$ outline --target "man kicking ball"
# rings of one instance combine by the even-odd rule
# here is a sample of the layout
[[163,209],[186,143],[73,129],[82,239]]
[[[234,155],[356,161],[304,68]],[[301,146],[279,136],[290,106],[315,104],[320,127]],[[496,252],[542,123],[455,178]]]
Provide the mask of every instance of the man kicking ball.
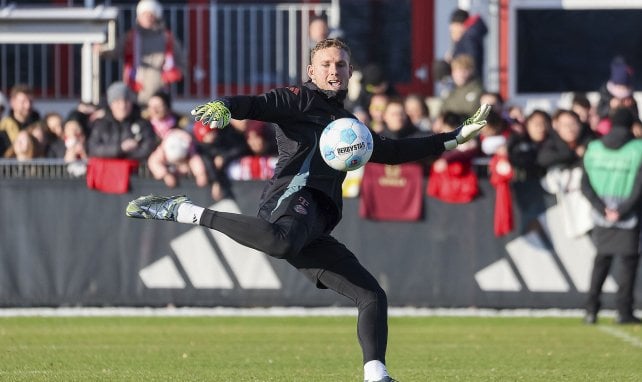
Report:
[[[196,120],[217,128],[224,128],[231,118],[259,120],[276,124],[279,157],[274,176],[267,184],[259,203],[258,217],[210,210],[194,204],[185,196],[143,196],[129,203],[125,215],[135,218],[164,220],[200,225],[222,232],[241,244],[286,261],[306,276],[320,288],[328,288],[352,300],[358,309],[357,333],[363,356],[365,382],[392,382],[385,365],[387,338],[387,296],[377,281],[360,263],[355,255],[330,234],[342,217],[342,183],[347,173],[332,169],[323,161],[318,146],[320,134],[329,123],[338,118],[356,118],[342,106],[352,72],[350,48],[339,39],[327,39],[318,43],[312,50],[307,72],[310,79],[299,87],[278,88],[261,95],[224,97],[195,108],[192,112]],[[477,112],[455,131],[426,137],[396,140],[386,139],[373,133],[374,147],[370,161],[377,163],[396,164],[418,160],[430,156],[437,156],[477,136],[490,109],[489,105],[482,105]]]

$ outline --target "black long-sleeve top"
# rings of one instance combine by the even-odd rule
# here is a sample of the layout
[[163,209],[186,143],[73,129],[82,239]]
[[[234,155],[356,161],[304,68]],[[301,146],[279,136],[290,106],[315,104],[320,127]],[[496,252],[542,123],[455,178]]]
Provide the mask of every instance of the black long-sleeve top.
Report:
[[[276,137],[279,155],[274,177],[270,180],[263,193],[260,204],[275,203],[281,197],[297,190],[302,187],[309,187],[327,196],[335,210],[335,224],[340,219],[342,207],[342,183],[347,173],[332,169],[323,160],[318,147],[320,135],[325,127],[336,118],[357,118],[342,107],[346,92],[337,92],[321,90],[311,82],[307,82],[300,87],[279,88],[257,96],[241,96],[225,97],[221,99],[230,109],[232,118],[259,120],[276,124]],[[387,139],[373,132],[373,152],[370,161],[375,163],[398,164],[417,160],[430,156],[438,156],[445,150],[444,142],[454,138],[455,133],[440,134],[427,137],[399,139],[401,140]]]

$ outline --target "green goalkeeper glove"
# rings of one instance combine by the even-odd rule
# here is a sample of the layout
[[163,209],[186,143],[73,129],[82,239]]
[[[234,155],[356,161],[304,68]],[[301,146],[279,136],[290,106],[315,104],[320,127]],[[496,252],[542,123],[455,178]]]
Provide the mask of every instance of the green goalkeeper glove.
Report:
[[205,125],[210,125],[211,129],[215,128],[222,129],[228,125],[231,117],[230,111],[227,105],[223,101],[217,100],[196,107],[190,112],[194,117],[195,121],[200,121]]
[[477,136],[482,128],[487,124],[486,120],[485,120],[491,109],[491,106],[483,103],[473,116],[464,121],[464,123],[455,130],[456,135],[455,138],[444,142],[444,147],[448,150],[454,149],[458,145],[466,142]]

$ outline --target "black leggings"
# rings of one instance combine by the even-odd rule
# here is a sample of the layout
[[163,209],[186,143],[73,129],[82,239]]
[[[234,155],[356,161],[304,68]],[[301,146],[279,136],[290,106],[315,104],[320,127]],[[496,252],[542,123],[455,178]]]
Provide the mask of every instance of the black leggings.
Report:
[[387,299],[385,293],[376,280],[360,263],[351,251],[327,233],[328,221],[326,213],[318,202],[317,196],[304,188],[283,200],[274,211],[263,211],[259,217],[214,211],[206,209],[201,218],[200,225],[222,232],[241,244],[263,252],[276,258],[284,259],[313,281],[320,288],[328,288],[352,300],[358,309],[357,333],[362,350],[364,363],[373,360],[379,360],[385,364],[385,358],[387,339]]

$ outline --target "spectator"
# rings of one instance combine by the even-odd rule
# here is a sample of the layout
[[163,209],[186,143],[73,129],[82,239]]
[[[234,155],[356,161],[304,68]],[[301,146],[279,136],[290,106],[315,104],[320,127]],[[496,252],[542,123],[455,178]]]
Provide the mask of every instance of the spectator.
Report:
[[277,149],[274,131],[272,126],[263,122],[257,121],[251,121],[245,132],[247,145],[250,151],[249,155],[244,156],[230,163],[228,170],[228,174],[231,179],[240,180],[267,180],[273,177],[277,159]]
[[587,300],[585,322],[589,324],[596,324],[600,303],[601,290],[614,258],[618,258],[621,263],[616,300],[617,317],[616,322],[621,324],[638,323],[642,322],[633,313],[634,289],[639,259],[638,249],[640,228],[639,217],[639,204],[642,197],[642,141],[635,139],[631,130],[635,118],[628,108],[618,108],[612,112],[613,128],[602,138],[590,143],[583,159],[585,174],[582,181],[582,190],[593,207],[592,215],[595,226],[592,232],[592,237],[597,249],[597,254],[595,258]]
[[71,118],[64,123],[64,134],[63,132],[65,150],[64,155],[64,161],[68,163],[78,161],[86,161],[88,158],[86,147],[86,131],[79,119]]
[[327,16],[323,15],[316,15],[311,18],[309,23],[308,30],[309,43],[310,49],[316,45],[320,41],[324,40],[328,37],[330,33],[330,29],[328,23]]
[[619,56],[613,59],[611,63],[610,76],[607,82],[600,88],[599,92],[600,96],[597,107],[597,112],[599,119],[596,129],[597,134],[601,136],[607,134],[610,130],[611,125],[610,120],[610,112],[620,107],[626,107],[630,109],[634,116],[638,117],[638,109],[637,104],[633,96],[633,70],[626,62],[623,57]]
[[404,101],[404,109],[412,124],[419,130],[428,133],[432,133],[432,121],[431,123],[429,108],[422,95],[416,94],[409,94]]
[[88,155],[96,157],[132,159],[145,162],[157,144],[153,129],[148,120],[142,119],[134,108],[134,96],[131,90],[124,82],[114,82],[107,90],[107,96],[108,108],[104,117],[95,120],[92,124],[88,142]]
[[163,181],[167,187],[174,188],[178,186],[180,176],[181,178],[191,174],[194,178],[198,187],[205,187],[208,183],[208,179],[207,172],[203,158],[197,153],[196,148],[191,135],[183,129],[175,128],[171,128],[164,133],[161,143],[152,153],[149,157],[147,163],[150,171],[155,179]]
[[41,123],[34,125],[31,131],[32,135],[36,138],[39,148],[39,156],[50,158],[63,158],[65,153],[65,148],[63,140],[63,123],[62,116],[56,112],[50,112],[45,115]]
[[573,97],[571,105],[571,110],[577,114],[580,119],[582,126],[582,131],[585,132],[594,131],[597,123],[593,124],[594,119],[594,111],[590,102],[586,95],[581,93],[576,93]]
[[37,148],[37,142],[35,138],[31,134],[28,130],[20,130],[12,144],[11,148],[5,152],[5,158],[14,158],[19,161],[29,161],[36,158]]
[[479,15],[470,15],[467,11],[460,9],[456,9],[451,15],[449,30],[452,43],[451,51],[446,54],[445,60],[451,64],[459,55],[466,55],[470,56],[473,62],[474,73],[483,81],[484,75],[484,38],[488,31],[486,25]]
[[368,125],[375,133],[379,133],[384,130],[384,126],[383,115],[390,98],[387,94],[374,94],[371,98],[368,107],[368,111],[370,118],[370,124]]
[[369,112],[365,109],[359,106],[352,110],[353,115],[361,122],[367,126],[371,126],[372,121]]
[[371,100],[374,95],[384,95],[388,97],[398,96],[398,92],[390,82],[387,77],[382,66],[376,63],[372,63],[365,66],[361,71],[362,77],[360,91],[354,105],[347,105],[352,109],[358,106],[360,106],[367,109],[371,103]]
[[480,105],[480,97],[483,90],[482,85],[474,71],[474,63],[472,57],[468,55],[462,54],[453,59],[451,64],[452,70],[452,77],[455,87],[445,98],[442,107],[442,111],[447,112],[453,112],[462,116],[469,115],[475,112]]
[[479,138],[481,142],[481,150],[484,155],[491,157],[500,149],[506,150],[507,139],[510,135],[510,129],[507,128],[507,124],[500,114],[499,114],[493,110],[491,110],[486,119],[487,123],[480,132]]
[[171,96],[163,90],[155,92],[150,98],[145,112],[145,116],[150,122],[159,140],[162,140],[169,131],[174,128],[184,128],[188,125],[188,121],[186,117],[179,114],[172,109]]
[[392,98],[387,104],[384,111],[383,116],[384,129],[380,134],[385,137],[395,139],[399,139],[409,137],[425,136],[426,134],[421,132],[410,120],[405,111],[403,101],[398,98]]
[[578,115],[570,110],[561,109],[553,116],[553,129],[541,147],[537,159],[538,164],[547,169],[556,165],[561,165],[565,167],[572,167],[578,165],[591,138],[591,136],[587,134],[582,135],[582,126]]
[[582,194],[581,189],[581,180],[582,176],[581,161],[591,136],[581,136],[581,123],[577,114],[569,110],[560,110],[553,116],[553,129],[542,145],[538,154],[537,161],[539,165],[546,168],[546,174],[543,180],[543,187],[547,192],[555,195],[559,206],[562,212],[562,223],[564,227],[566,236],[573,238],[586,234],[593,226],[590,216],[590,204]]
[[119,40],[116,46],[112,51],[101,48],[103,56],[110,58],[124,59],[123,81],[137,94],[137,103],[144,108],[153,94],[162,89],[168,90],[168,85],[182,80],[185,64],[185,60],[181,44],[171,31],[166,28],[163,21],[162,8],[161,4],[155,0],[140,0],[136,8],[136,25],[123,36]]
[[[427,194],[442,201],[452,203],[467,203],[473,200],[479,194],[478,180],[476,175],[472,170],[472,159],[479,153],[477,140],[471,140],[463,144],[457,146],[454,150],[446,151],[432,164],[428,180]],[[463,121],[462,117],[457,114],[451,112],[447,112],[439,117],[439,131],[443,133],[454,131]]]
[[3,139],[6,146],[10,146],[14,141],[20,131],[40,121],[40,114],[33,108],[33,94],[32,90],[29,86],[22,84],[18,84],[13,86],[10,92],[10,107],[9,114],[0,121],[0,131],[6,134]]
[[497,92],[483,91],[480,96],[480,104],[487,104],[491,106],[493,111],[497,113],[502,116],[504,116],[504,107],[505,103],[503,98],[500,93]]
[[511,134],[507,142],[508,158],[513,167],[513,179],[512,186],[521,218],[520,228],[522,233],[536,227],[538,217],[546,208],[544,197],[544,190],[541,185],[541,179],[545,173],[545,169],[537,163],[537,158],[540,148],[552,129],[552,121],[550,115],[544,111],[536,109],[525,119],[525,132],[521,134],[517,133]]
[[[211,183],[211,195],[214,201],[218,201],[232,196],[231,183],[227,173],[227,168],[230,163],[249,152],[244,141],[241,149],[238,144],[228,145],[230,141],[228,131],[228,139],[222,134],[226,131],[235,129],[227,129],[223,130],[211,129],[199,121],[194,124],[193,129],[193,134],[197,140],[196,145],[197,152],[201,155],[204,161],[208,178]],[[231,133],[238,133],[238,131]]]

